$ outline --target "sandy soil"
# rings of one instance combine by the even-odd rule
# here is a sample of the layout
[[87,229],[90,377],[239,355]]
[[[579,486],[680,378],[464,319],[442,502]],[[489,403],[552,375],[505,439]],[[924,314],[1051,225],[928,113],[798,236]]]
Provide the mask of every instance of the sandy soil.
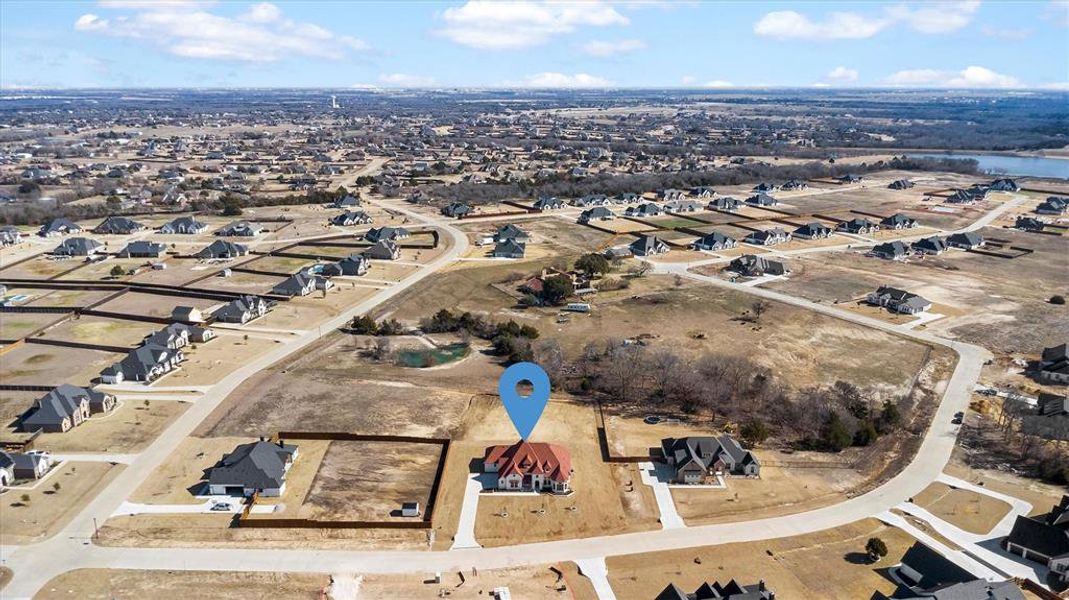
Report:
[[317,600],[322,598],[322,592],[330,583],[330,576],[325,574],[236,572],[107,570],[103,569],[78,569],[63,574],[51,580],[34,596],[35,600],[47,600],[74,597],[105,600],[125,598],[197,598],[227,600],[241,600],[253,597],[266,597],[291,600]]
[[188,403],[176,401],[156,401],[124,400],[110,413],[92,415],[88,421],[65,433],[44,433],[37,439],[35,447],[56,452],[87,452],[132,453],[141,451],[153,441],[163,430],[189,407]]

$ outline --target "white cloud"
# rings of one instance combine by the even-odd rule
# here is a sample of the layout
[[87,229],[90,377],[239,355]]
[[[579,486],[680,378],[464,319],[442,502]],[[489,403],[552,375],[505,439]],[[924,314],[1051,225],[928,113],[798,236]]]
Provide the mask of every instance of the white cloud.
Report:
[[1062,91],[1069,91],[1069,81],[1065,81],[1061,82],[1056,82],[1043,84],[1039,86],[1040,89]]
[[379,81],[389,86],[396,87],[425,87],[435,85],[435,79],[432,77],[421,76],[401,73],[393,73],[391,74],[384,74],[379,77]]
[[74,28],[79,31],[131,39],[159,46],[169,53],[187,58],[232,60],[250,62],[270,62],[293,56],[339,59],[351,52],[368,49],[366,43],[352,36],[341,35],[314,24],[296,22],[283,17],[281,10],[269,3],[257,4],[239,18],[225,17],[201,10],[185,10],[168,3],[151,3],[144,11],[107,18],[92,14],[84,14],[75,21]]
[[987,25],[982,25],[979,31],[984,35],[996,39],[1011,41],[1017,41],[1026,39],[1034,33],[1032,29],[1024,28],[1016,28],[994,27]]
[[962,0],[964,1],[926,4],[915,9],[905,5],[886,7],[880,15],[865,15],[853,12],[831,12],[819,21],[792,10],[771,12],[764,15],[753,26],[754,33],[760,36],[781,39],[825,40],[848,39],[864,39],[869,38],[894,25],[903,24],[915,31],[928,34],[940,34],[959,30],[970,23],[980,4],[979,0]]
[[568,74],[553,72],[545,72],[527,76],[521,85],[525,87],[546,88],[582,88],[605,87],[610,86],[611,82],[604,78],[584,73]]
[[637,39],[625,39],[627,40],[609,41],[591,41],[581,45],[580,48],[587,54],[600,58],[606,58],[617,55],[642,49],[646,47],[645,41]]
[[257,23],[268,23],[280,20],[282,16],[281,10],[275,5],[267,2],[262,2],[251,7],[244,17],[247,20]]
[[856,82],[859,77],[859,73],[857,70],[848,68],[843,66],[838,66],[825,75],[825,79],[838,83],[845,83]]
[[1020,81],[1014,77],[996,72],[987,68],[978,66],[970,66],[958,72],[928,69],[901,70],[884,79],[884,83],[894,86],[912,87],[961,88],[1015,88],[1024,87]]
[[529,0],[495,2],[484,0],[471,0],[462,6],[447,8],[442,15],[446,25],[437,32],[453,42],[478,49],[520,49],[543,44],[553,37],[574,32],[580,27],[587,26],[603,27],[617,25],[627,25],[630,21],[610,5],[598,1],[580,2],[537,2]]
[[916,9],[912,9],[904,5],[895,6],[887,9],[887,13],[895,20],[904,22],[911,28],[921,33],[936,34],[948,33],[962,29],[970,23],[974,15],[980,6],[980,0],[965,0],[956,2],[937,2],[927,3]]
[[734,87],[734,84],[731,82],[723,80],[711,80],[704,83],[702,87],[715,89],[722,88],[729,88]]
[[1050,0],[1047,5],[1041,17],[1046,21],[1052,22],[1059,26],[1065,27],[1069,27],[1069,0]]
[[684,85],[692,85],[697,82],[697,78],[692,75],[686,75],[681,78],[681,83]]

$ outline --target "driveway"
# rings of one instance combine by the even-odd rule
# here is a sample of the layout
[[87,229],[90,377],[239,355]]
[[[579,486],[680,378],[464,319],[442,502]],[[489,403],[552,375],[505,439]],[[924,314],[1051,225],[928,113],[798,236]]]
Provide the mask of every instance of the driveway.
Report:
[[660,521],[663,529],[671,529],[687,527],[677,511],[667,481],[669,480],[666,473],[659,473],[659,465],[649,462],[638,464],[642,483],[652,487],[660,514]]

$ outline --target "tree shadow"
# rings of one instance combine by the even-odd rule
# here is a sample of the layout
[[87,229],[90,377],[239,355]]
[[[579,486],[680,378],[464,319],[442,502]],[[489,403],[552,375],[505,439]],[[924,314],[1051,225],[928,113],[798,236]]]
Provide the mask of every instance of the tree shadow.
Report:
[[848,552],[842,557],[847,563],[858,565],[864,565],[873,564],[873,562],[868,554],[863,552]]

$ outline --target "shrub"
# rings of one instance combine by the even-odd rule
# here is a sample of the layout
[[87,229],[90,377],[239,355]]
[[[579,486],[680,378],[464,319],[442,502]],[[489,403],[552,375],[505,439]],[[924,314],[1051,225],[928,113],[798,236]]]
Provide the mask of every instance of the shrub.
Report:
[[876,561],[888,554],[888,550],[884,541],[876,536],[868,539],[865,548],[866,552],[872,560]]
[[1066,302],[1065,297],[1061,295],[1054,295],[1050,297],[1049,302],[1050,304],[1059,305],[1064,305]]
[[762,421],[758,419],[752,419],[743,424],[740,430],[740,434],[743,440],[751,444],[758,444],[766,440],[770,434],[767,425]]

